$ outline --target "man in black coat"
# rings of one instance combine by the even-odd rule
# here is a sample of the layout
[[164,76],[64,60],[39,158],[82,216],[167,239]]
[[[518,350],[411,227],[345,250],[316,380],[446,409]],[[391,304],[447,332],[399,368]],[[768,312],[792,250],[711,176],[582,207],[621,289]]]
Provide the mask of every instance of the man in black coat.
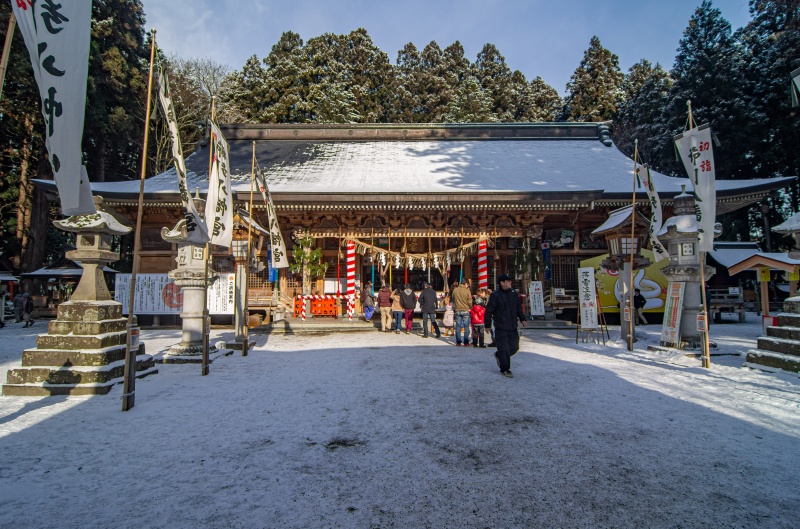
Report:
[[417,301],[418,301],[422,314],[423,337],[428,338],[428,329],[427,320],[429,319],[438,339],[441,336],[439,327],[436,321],[436,315],[437,295],[430,283],[426,281],[424,284],[424,289],[420,294]]
[[514,375],[510,370],[510,359],[519,349],[519,333],[517,329],[517,320],[521,322],[523,326],[527,325],[518,293],[512,287],[512,277],[506,274],[498,276],[499,288],[491,293],[485,312],[485,324],[488,329],[494,322],[495,332],[495,341],[497,345],[495,356],[499,368],[502,375],[510,378]]

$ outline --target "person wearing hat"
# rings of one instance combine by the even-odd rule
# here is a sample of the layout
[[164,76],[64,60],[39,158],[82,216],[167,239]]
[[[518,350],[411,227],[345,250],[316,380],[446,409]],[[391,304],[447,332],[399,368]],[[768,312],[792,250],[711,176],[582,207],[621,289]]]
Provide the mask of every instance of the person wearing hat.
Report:
[[455,314],[455,330],[456,346],[468,346],[470,341],[470,311],[472,307],[472,295],[468,286],[468,281],[464,278],[459,285],[453,291],[452,298]]
[[503,274],[498,277],[499,288],[490,295],[485,311],[485,324],[488,328],[494,323],[497,350],[494,354],[499,368],[502,375],[510,378],[514,376],[510,369],[510,359],[519,349],[519,333],[517,329],[517,320],[521,322],[523,326],[527,325],[518,293],[512,287],[512,277],[507,274]]
[[428,281],[425,281],[423,290],[418,297],[418,301],[422,314],[423,337],[427,338],[429,333],[427,321],[429,320],[437,338],[441,336],[440,330],[436,320],[436,314],[437,296],[436,292]]

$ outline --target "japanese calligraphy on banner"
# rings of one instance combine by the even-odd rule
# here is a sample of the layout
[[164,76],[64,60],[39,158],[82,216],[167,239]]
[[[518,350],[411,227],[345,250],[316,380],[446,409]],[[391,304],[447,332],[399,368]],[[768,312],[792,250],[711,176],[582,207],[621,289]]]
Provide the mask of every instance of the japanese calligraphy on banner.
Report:
[[205,217],[210,233],[211,243],[228,248],[231,244],[233,233],[233,200],[230,177],[229,150],[228,144],[217,125],[212,120],[211,125],[211,142],[214,151],[205,210]]
[[593,267],[578,268],[579,301],[580,319],[580,324],[582,329],[597,329],[598,325],[597,298],[595,282],[595,271]]
[[651,213],[649,235],[656,262],[669,258],[669,255],[659,240],[656,235],[660,230],[663,224],[663,214],[659,196],[647,165],[643,165],[637,169],[637,173],[643,184],[647,193],[650,205]]
[[545,311],[543,286],[541,281],[530,281],[529,294],[531,314],[533,316],[545,316]]
[[665,307],[660,341],[662,345],[678,345],[680,341],[680,328],[683,305],[685,283],[681,282],[669,282],[666,293]]
[[188,235],[185,240],[194,244],[202,245],[209,241],[208,233],[204,221],[200,219],[189,191],[187,182],[186,169],[174,106],[170,96],[170,92],[168,80],[166,73],[162,71],[159,75],[158,82],[159,99],[167,121],[171,139],[174,164],[178,175],[178,185],[180,197],[185,210],[185,228]]
[[695,206],[699,236],[698,250],[708,252],[713,251],[714,228],[716,213],[715,167],[713,156],[711,130],[710,125],[706,124],[675,136],[674,140],[681,159],[694,188]]
[[82,140],[84,125],[92,4],[91,0],[75,0],[57,3],[51,0],[12,0],[11,4],[30,56],[42,103],[42,112],[46,129],[46,146],[60,198],[62,211],[66,215],[96,214],[89,181],[82,159]]
[[[180,314],[183,308],[183,291],[167,274],[137,274],[134,297],[134,314],[144,315]],[[235,274],[220,274],[218,280],[209,286],[207,306],[210,314],[233,314],[234,310],[235,282]],[[123,313],[127,315],[130,293],[130,274],[116,274],[114,299],[122,304]]]
[[286,248],[280,228],[272,199],[267,186],[266,179],[260,170],[256,172],[257,183],[267,208],[270,236],[270,241],[272,254],[271,259],[271,266],[275,268],[285,268],[289,267]]

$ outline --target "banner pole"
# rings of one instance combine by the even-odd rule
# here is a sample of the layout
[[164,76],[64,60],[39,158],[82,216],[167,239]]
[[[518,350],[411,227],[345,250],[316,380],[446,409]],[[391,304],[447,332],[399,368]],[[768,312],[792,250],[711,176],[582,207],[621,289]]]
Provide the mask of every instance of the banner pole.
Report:
[[[210,252],[210,241],[205,243],[203,254],[204,268],[203,285],[204,283],[203,306],[203,316],[202,329],[203,335],[202,344],[201,367],[201,375],[204,376],[208,375],[210,370],[209,351],[209,341],[210,327],[208,305],[208,279]],[[209,125],[209,162],[208,166],[209,184],[212,167],[214,146],[210,124]],[[211,108],[211,121],[213,121],[215,116],[215,97],[212,95]],[[206,199],[208,199],[208,188],[207,190]],[[208,219],[203,219],[207,223]]]
[[703,317],[704,324],[703,337],[702,366],[704,368],[710,368],[711,364],[710,359],[710,346],[708,312],[708,302],[707,298],[705,272],[704,274],[706,253],[707,252],[699,251],[700,263],[701,287],[701,296],[703,308],[700,313]]
[[6,71],[13,39],[13,35],[16,24],[16,19],[14,11],[12,9],[9,19],[7,32],[1,57],[0,58],[0,100],[2,100],[2,95]]
[[634,270],[635,238],[635,227],[636,195],[637,166],[638,156],[638,138],[635,142],[633,185],[632,201],[631,220],[630,253],[630,266],[628,296],[630,321],[629,322],[629,329],[628,350],[633,352],[634,334],[634,305],[633,301],[634,295]]
[[249,285],[249,272],[251,261],[251,250],[252,226],[254,221],[253,202],[255,179],[256,147],[256,141],[252,142],[252,158],[250,194],[248,208],[248,214],[250,218],[248,225],[247,254],[247,261],[244,274],[245,282],[243,291],[244,295],[244,316],[245,322],[243,331],[244,337],[242,349],[242,356],[247,356],[249,344],[249,304],[247,292]]
[[144,123],[143,147],[141,163],[137,216],[134,235],[133,261],[129,289],[128,317],[126,327],[126,350],[123,380],[123,394],[122,411],[127,411],[135,406],[135,388],[136,354],[138,350],[138,342],[136,352],[132,351],[132,342],[134,322],[134,293],[139,266],[141,239],[141,228],[143,213],[143,197],[146,174],[150,117],[152,98],[153,72],[155,53],[156,30],[151,31],[151,51],[148,82],[148,89],[146,101],[146,113]]

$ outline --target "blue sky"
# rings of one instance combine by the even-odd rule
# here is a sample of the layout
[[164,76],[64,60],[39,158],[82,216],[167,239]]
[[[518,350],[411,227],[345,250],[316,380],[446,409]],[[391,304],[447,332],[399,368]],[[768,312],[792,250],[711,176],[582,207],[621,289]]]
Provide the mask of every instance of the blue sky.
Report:
[[[189,58],[206,57],[239,70],[250,56],[265,57],[283,32],[292,30],[306,40],[324,33],[346,33],[363,26],[375,43],[395,64],[398,50],[411,41],[420,49],[433,39],[443,48],[459,39],[469,59],[473,62],[485,43],[495,43],[512,70],[520,70],[529,80],[540,76],[563,95],[570,77],[579,64],[592,36],[597,35],[605,47],[619,56],[623,72],[643,58],[671,68],[680,39],[690,17],[702,0],[455,0],[294,0],[290,1],[238,0],[142,0],[147,18],[146,26],[157,30],[157,42],[166,52]],[[748,0],[715,0],[713,4],[736,29],[750,20]]]

